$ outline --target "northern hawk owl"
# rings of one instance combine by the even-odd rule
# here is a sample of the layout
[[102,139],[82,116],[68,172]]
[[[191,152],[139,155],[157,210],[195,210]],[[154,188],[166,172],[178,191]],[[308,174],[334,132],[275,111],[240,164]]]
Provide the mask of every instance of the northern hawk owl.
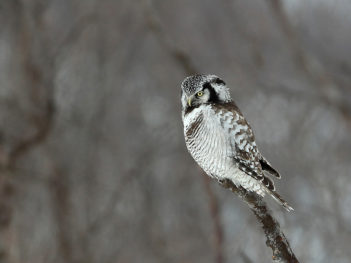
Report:
[[229,179],[237,186],[241,186],[247,190],[255,192],[262,197],[267,193],[270,195],[288,211],[294,210],[275,190],[274,184],[271,178],[267,177],[264,172],[279,179],[280,175],[260,153],[256,145],[253,131],[237,106],[231,98],[229,91],[224,81],[214,75],[195,75],[185,78],[181,85],[182,118],[184,126],[184,133],[187,149],[198,164],[209,176],[218,180]]

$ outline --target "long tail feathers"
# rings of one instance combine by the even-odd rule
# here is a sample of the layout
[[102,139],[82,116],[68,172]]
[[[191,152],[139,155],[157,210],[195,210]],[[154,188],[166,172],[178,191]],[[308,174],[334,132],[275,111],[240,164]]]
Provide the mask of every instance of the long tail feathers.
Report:
[[294,210],[278,193],[273,190],[272,192],[272,190],[268,190],[268,192],[272,197],[272,198],[285,208],[288,212],[290,212]]
[[262,170],[267,172],[271,175],[279,179],[281,179],[281,177],[278,171],[276,171],[266,159],[265,160],[263,156],[262,155],[260,162],[262,169]]

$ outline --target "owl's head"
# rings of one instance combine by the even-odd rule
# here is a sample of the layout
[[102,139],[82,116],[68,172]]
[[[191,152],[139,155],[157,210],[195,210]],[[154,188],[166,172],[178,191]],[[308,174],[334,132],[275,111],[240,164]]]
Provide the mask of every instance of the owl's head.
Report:
[[181,97],[182,107],[183,111],[198,107],[202,104],[217,103],[226,103],[231,101],[229,90],[226,86],[224,81],[218,77],[214,75],[193,75],[185,78],[181,85],[182,92]]

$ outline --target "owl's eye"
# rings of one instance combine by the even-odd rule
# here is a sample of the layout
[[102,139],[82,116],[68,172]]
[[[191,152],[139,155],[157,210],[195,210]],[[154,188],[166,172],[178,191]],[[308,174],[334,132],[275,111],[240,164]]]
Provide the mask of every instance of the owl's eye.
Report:
[[197,94],[198,97],[204,96],[202,95],[204,94],[203,91],[199,91]]

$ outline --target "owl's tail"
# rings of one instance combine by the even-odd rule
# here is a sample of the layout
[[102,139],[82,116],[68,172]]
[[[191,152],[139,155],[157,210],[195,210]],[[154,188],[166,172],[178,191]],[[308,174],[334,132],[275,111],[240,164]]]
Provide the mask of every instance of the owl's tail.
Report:
[[272,197],[272,198],[285,208],[288,212],[290,212],[294,210],[278,193],[274,190],[271,190],[267,189],[267,191]]

